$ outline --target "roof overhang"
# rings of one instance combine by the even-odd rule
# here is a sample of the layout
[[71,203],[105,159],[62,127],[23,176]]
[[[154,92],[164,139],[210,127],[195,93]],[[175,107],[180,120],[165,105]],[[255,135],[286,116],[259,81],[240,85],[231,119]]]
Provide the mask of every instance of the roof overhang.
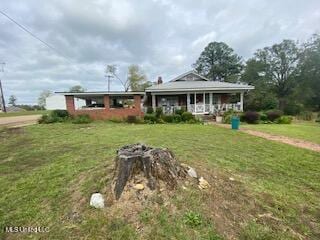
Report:
[[220,92],[218,93],[227,92],[243,92],[251,90],[255,89],[254,88],[254,86],[244,86],[246,87],[232,88],[191,88],[179,88],[161,89],[146,89],[146,92],[149,93],[153,93],[162,92],[160,93],[167,92],[187,92],[191,93],[193,92],[197,92],[201,91],[201,92],[205,91],[212,92]]
[[66,96],[77,96],[81,97],[96,96],[102,96],[106,95],[113,96],[128,96],[139,95],[143,96],[145,93],[141,91],[137,92],[129,91],[131,92],[115,91],[96,91],[92,92],[56,92],[54,93],[60,94]]

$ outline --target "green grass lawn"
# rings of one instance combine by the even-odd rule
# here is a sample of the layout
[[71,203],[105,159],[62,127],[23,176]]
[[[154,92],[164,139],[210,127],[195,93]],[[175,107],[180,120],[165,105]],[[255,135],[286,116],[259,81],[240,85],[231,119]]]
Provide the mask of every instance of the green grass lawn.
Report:
[[24,111],[14,112],[10,112],[6,113],[0,112],[0,118],[3,117],[19,116],[32,115],[38,115],[45,114],[51,112],[48,110],[41,110],[37,111]]
[[[97,122],[86,125],[63,124],[35,125],[16,130],[3,129],[0,135],[0,228],[7,226],[49,226],[50,232],[30,235],[0,233],[0,238],[17,239],[49,239],[221,239],[227,238],[248,239],[298,239],[302,236],[307,239],[320,239],[320,154],[310,151],[248,135],[244,133],[207,125],[172,124],[158,125],[136,125]],[[101,191],[110,183],[112,176],[109,169],[112,165],[116,150],[123,145],[137,142],[141,142],[155,146],[170,148],[181,162],[191,165],[212,185],[208,191],[202,191],[197,188],[178,189],[168,204],[159,203],[159,207],[147,206],[144,211],[131,214],[121,211],[114,215],[110,214],[108,206],[102,210],[89,208],[89,199],[92,192]],[[236,179],[231,182],[230,177]]]
[[243,128],[247,128],[264,132],[277,135],[281,135],[308,141],[320,144],[320,123],[304,122],[288,124],[259,124],[243,125]]

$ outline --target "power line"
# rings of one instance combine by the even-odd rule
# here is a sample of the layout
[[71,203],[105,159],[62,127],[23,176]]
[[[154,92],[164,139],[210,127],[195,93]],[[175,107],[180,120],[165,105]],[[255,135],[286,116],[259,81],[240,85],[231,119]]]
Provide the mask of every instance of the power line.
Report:
[[61,52],[43,40],[38,37],[25,27],[12,18],[2,11],[0,9],[0,13],[11,21],[24,31],[30,35],[34,38],[42,43],[52,50],[56,52],[61,55],[62,55],[66,58]]
[[[0,10],[0,13],[7,18],[12,22],[15,24],[25,32],[27,33],[35,39],[39,41],[47,47],[54,51],[65,58],[68,62],[72,64],[77,64],[71,60],[57,49],[49,44],[45,41],[40,38],[33,33],[24,26],[5,13],[4,12]],[[91,74],[88,70],[83,68],[80,66],[77,67],[81,69],[89,74]],[[116,76],[119,81],[120,81],[122,85],[123,83],[119,77],[117,76]]]

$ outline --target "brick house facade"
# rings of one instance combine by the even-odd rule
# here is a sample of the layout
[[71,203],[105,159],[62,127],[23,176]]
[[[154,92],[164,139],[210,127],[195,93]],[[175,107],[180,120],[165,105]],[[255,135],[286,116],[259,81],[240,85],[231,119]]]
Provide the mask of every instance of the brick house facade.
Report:
[[[142,105],[142,101],[143,93],[136,92],[138,93],[131,92],[131,93],[126,92],[108,93],[97,93],[91,92],[93,93],[65,93],[66,107],[69,114],[74,116],[81,115],[85,115],[83,114],[89,115],[92,119],[97,120],[104,120],[114,118],[123,119],[129,116],[143,116]],[[86,101],[86,103],[91,99],[97,97],[97,96],[103,100],[99,107],[94,107],[82,106],[81,108],[77,108],[75,103],[75,99],[82,99]],[[124,97],[131,99],[132,105],[127,107],[119,106],[115,107],[111,105],[110,98],[116,98],[120,99]]]

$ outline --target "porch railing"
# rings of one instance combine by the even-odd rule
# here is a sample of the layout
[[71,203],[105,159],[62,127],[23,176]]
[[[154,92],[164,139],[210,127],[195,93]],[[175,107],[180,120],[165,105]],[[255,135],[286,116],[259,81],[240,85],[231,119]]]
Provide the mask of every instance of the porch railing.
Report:
[[[188,111],[194,114],[214,114],[220,112],[224,112],[230,110],[237,111],[241,111],[241,105],[239,104],[211,104],[213,105],[207,104],[199,104],[193,105],[195,104],[190,104],[188,108],[187,107]],[[162,106],[163,113],[166,114],[172,114],[177,110],[182,108],[183,107],[181,106]],[[145,106],[142,110],[146,113],[147,108]],[[186,108],[186,106],[182,106],[185,108]]]
[[199,113],[201,114],[206,113],[206,114],[209,113],[213,114],[219,112],[224,112],[229,110],[240,111],[241,111],[241,105],[239,104],[212,104],[214,105],[206,104],[199,104],[193,105],[195,104],[190,104],[189,107],[189,111],[196,114]]

